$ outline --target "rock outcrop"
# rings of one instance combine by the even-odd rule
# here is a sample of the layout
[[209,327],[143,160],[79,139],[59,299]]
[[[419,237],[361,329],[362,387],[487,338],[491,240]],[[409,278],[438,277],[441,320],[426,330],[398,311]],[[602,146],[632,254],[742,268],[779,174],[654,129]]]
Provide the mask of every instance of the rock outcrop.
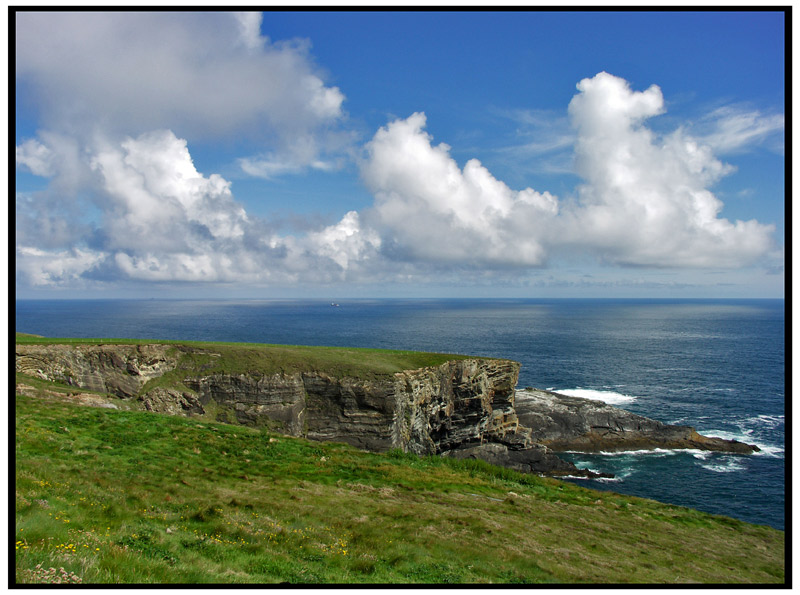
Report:
[[760,449],[756,446],[731,440],[702,436],[689,426],[670,425],[620,409],[600,401],[564,395],[537,389],[526,389],[517,392],[516,409],[520,421],[526,426],[532,428],[534,441],[557,451],[597,452],[602,451],[624,451],[661,448],[666,449],[694,449],[749,454]]
[[17,345],[16,356],[16,371],[46,380],[70,385],[93,391],[110,393],[123,398],[136,396],[148,380],[159,377],[174,369],[178,361],[178,354],[173,346],[160,344],[134,345],[52,345]]
[[422,455],[436,454],[461,458],[475,458],[521,471],[558,475],[596,476],[556,456],[555,450],[606,450],[616,448],[701,448],[751,453],[744,445],[702,437],[691,429],[669,426],[601,404],[540,391],[515,404],[515,390],[520,364],[507,360],[477,358],[449,360],[440,365],[356,378],[317,370],[233,373],[212,372],[214,365],[200,363],[223,355],[183,345],[97,345],[19,344],[16,353],[16,372],[82,389],[112,394],[136,403],[144,410],[169,414],[198,415],[225,422],[273,429],[287,434],[317,440],[344,442],[367,450],[384,451],[396,448]]

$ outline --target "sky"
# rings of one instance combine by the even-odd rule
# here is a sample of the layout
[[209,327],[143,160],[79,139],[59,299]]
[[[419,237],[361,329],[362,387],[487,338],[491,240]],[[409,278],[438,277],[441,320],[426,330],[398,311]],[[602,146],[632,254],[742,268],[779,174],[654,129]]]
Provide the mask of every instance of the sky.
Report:
[[15,16],[15,261],[17,298],[530,297],[784,297],[785,217],[785,22],[781,11],[621,11],[407,12],[330,11],[206,12],[17,12]]

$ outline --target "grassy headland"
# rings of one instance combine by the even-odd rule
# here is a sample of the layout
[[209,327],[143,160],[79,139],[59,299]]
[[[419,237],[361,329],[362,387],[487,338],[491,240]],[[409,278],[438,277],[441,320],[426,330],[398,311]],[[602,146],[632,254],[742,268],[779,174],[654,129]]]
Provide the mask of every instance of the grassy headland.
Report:
[[596,491],[480,463],[394,453],[378,455],[335,443],[319,443],[238,426],[138,412],[79,406],[64,399],[16,396],[16,582],[25,583],[51,581],[130,584],[169,583],[779,583],[784,581],[784,532],[644,499]]
[[337,376],[347,376],[355,378],[366,378],[389,375],[405,370],[440,365],[452,359],[469,359],[463,355],[380,349],[340,347],[278,345],[269,344],[218,342],[96,338],[53,338],[17,333],[16,344],[69,345],[172,345],[182,350],[180,372],[202,367],[205,374],[233,374],[255,372],[265,374],[305,372],[319,372]]

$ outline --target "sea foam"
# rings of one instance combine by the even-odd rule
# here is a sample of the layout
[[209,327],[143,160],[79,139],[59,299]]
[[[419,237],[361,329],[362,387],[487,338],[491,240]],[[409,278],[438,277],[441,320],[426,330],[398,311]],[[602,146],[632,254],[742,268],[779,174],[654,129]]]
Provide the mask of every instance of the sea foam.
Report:
[[[615,457],[623,457],[627,456],[634,457],[642,456],[655,457],[672,456],[678,454],[690,454],[697,455],[706,452],[699,449],[685,448],[687,449],[676,449],[655,448],[651,449],[640,449],[630,450],[608,451],[598,451],[590,453],[596,456]],[[571,454],[586,454],[582,451],[565,451]]]
[[700,463],[700,466],[705,469],[715,472],[722,473],[741,471],[745,469],[745,466],[741,464],[738,460],[730,459],[723,462],[715,463]]
[[785,450],[784,447],[764,442],[758,438],[753,436],[753,430],[740,427],[741,431],[737,433],[723,430],[712,429],[704,430],[698,430],[702,435],[717,437],[726,440],[734,440],[748,444],[755,444],[760,450],[753,453],[753,456],[765,456],[779,458],[783,458]]
[[600,401],[613,405],[634,402],[638,397],[612,391],[579,388],[569,389],[563,389],[549,388],[550,391],[569,396],[583,398]]

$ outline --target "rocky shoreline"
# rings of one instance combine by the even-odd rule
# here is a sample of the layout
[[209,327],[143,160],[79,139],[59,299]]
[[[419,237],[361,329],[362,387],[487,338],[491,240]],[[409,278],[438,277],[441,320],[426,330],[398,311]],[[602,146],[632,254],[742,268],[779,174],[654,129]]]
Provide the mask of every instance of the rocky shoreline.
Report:
[[[256,362],[247,373],[222,373],[213,371],[221,360],[234,353],[224,346],[208,348],[153,343],[144,345],[114,344],[81,345],[16,344],[17,393],[61,397],[93,405],[112,406],[123,399],[129,408],[258,427],[316,440],[345,442],[372,452],[399,449],[417,454],[479,459],[519,471],[556,476],[611,477],[576,467],[556,454],[565,451],[591,452],[663,448],[676,449],[686,448],[746,454],[759,450],[756,446],[700,435],[691,427],[664,424],[600,402],[536,389],[516,391],[520,364],[509,360],[474,358],[452,360],[440,365],[384,374],[365,379],[313,369],[261,373]],[[26,377],[95,392],[49,390],[24,383]],[[271,352],[265,348],[262,355],[265,371]]]
[[692,426],[672,425],[638,415],[598,400],[570,396],[540,389],[526,388],[516,392],[515,409],[521,423],[532,429],[534,441],[558,452],[570,451],[587,453],[661,449],[694,449],[742,454],[751,454],[760,450],[757,446],[736,441],[700,435]]

